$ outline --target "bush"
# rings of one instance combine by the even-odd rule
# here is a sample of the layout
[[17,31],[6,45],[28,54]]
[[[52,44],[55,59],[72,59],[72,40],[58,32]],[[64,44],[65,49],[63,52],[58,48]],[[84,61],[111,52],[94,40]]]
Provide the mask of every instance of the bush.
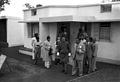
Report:
[[8,43],[6,42],[0,42],[0,49],[3,48],[7,48],[8,47]]
[[8,46],[8,43],[6,42],[0,42],[0,55],[5,52],[4,49],[5,48],[9,47]]

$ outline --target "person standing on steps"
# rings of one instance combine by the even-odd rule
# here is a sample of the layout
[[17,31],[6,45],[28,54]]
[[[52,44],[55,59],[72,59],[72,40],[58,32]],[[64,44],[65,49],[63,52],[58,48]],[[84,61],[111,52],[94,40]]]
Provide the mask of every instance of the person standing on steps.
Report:
[[37,33],[35,33],[33,38],[32,39],[32,44],[31,42],[32,48],[32,55],[33,53],[32,58],[34,60],[34,64],[37,64],[38,59],[40,58],[41,50],[42,43],[39,38],[39,34]]

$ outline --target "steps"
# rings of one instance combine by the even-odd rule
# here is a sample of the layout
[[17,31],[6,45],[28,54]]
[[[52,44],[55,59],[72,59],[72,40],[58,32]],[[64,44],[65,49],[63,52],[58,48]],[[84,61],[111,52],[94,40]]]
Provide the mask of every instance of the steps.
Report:
[[19,53],[22,54],[23,54],[27,55],[32,56],[32,49],[24,47],[23,47],[19,49]]

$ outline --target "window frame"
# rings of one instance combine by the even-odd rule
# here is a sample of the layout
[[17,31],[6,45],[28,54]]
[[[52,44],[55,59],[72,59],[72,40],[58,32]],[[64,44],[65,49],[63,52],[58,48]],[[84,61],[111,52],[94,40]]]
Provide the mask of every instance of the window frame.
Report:
[[112,2],[115,2],[120,1],[120,0],[112,0]]
[[[99,23],[99,40],[102,41],[111,41],[111,22],[103,22]],[[109,33],[105,36],[104,34],[104,38],[102,37],[101,39],[101,33],[102,33],[104,32],[100,30],[104,30],[106,28],[108,32]],[[104,24],[104,25],[100,25],[103,24]],[[105,31],[104,33],[106,34]],[[106,24],[106,27],[105,25]],[[106,37],[107,37],[107,38],[106,39]]]
[[[34,33],[35,33],[35,28],[34,25],[37,25],[37,23],[27,23],[27,36],[28,38],[32,38],[34,36]],[[38,26],[37,28],[38,28],[38,32],[37,33],[39,33],[39,25]],[[39,24],[39,23],[38,23]]]
[[112,12],[112,4],[103,4],[101,5],[100,6],[100,12],[103,13],[108,13]]
[[31,12],[31,16],[36,16],[37,14],[37,9],[32,9]]

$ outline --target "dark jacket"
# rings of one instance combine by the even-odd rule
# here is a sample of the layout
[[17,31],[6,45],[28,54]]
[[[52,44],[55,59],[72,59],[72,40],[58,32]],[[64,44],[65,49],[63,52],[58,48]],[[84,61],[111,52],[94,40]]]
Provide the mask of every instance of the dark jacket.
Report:
[[93,54],[93,45],[94,44],[90,43],[86,45],[86,55],[88,58],[92,58]]
[[66,62],[68,62],[68,54],[70,51],[69,43],[66,41],[61,41],[59,45],[58,51],[60,52],[60,57],[61,61]]

